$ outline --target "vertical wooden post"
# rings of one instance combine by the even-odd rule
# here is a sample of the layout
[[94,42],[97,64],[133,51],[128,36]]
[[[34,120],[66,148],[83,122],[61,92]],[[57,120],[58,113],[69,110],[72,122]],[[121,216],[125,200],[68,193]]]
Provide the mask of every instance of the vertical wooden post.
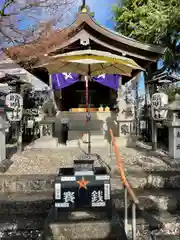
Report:
[[[156,121],[154,121],[154,120],[151,115],[151,136],[152,146],[152,150],[156,150],[157,148],[157,128]],[[150,67],[149,65],[148,71],[148,75],[147,79],[150,80],[152,79],[152,75],[157,69],[157,63],[152,64]],[[150,97],[151,99],[152,95],[156,92],[156,84],[152,84],[151,88]]]
[[135,90],[135,102],[136,100],[135,107],[135,126],[136,124],[135,129],[136,136],[139,135],[139,96],[138,92],[139,84],[139,80],[137,76],[135,80],[136,81]]
[[[22,151],[22,130],[23,132],[22,127],[22,120],[21,120],[17,122],[16,125],[16,129],[17,143],[17,150],[20,154]],[[16,93],[20,94],[21,96],[21,87],[22,86],[18,85],[16,87]]]
[[16,124],[18,125],[17,130],[18,130],[18,134],[17,137],[18,135],[17,144],[17,149],[20,154],[22,151],[22,147],[23,149],[22,144],[23,144],[22,139],[23,130],[22,127],[22,120],[21,120]]
[[121,108],[120,103],[121,105],[122,90],[121,92],[122,88],[122,78],[120,75],[119,80],[118,86],[117,97],[116,101],[117,103],[118,111],[117,115],[118,129],[118,137],[120,137],[120,130],[121,132],[120,127],[119,117],[121,113]]
[[[157,127],[156,122],[152,117],[151,115],[151,120],[152,134],[152,150],[156,150],[157,148]],[[152,86],[152,93],[153,95],[156,91],[156,87],[154,83]]]
[[0,115],[0,165],[6,158],[6,145],[5,138],[6,140],[5,127],[5,115],[6,114],[2,113]]

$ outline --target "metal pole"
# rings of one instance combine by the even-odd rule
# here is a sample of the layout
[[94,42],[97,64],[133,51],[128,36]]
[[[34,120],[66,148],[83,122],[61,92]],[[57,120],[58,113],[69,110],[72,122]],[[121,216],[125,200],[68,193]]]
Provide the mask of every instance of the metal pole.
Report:
[[136,240],[136,205],[133,201],[132,206],[132,240]]
[[126,235],[128,234],[128,192],[126,187],[124,187],[124,227]]
[[88,130],[88,154],[91,154],[91,142],[90,127],[90,123],[89,125],[90,121],[90,117],[89,104],[89,98],[88,83],[88,76],[85,76],[86,92],[86,118]]
[[91,154],[91,141],[90,130],[89,121],[88,123],[88,154]]
[[17,144],[18,152],[21,153],[22,151],[22,129],[23,131],[22,126],[22,121],[21,119],[18,123],[17,127],[16,125],[16,130],[20,131],[19,132],[18,134],[17,132],[18,139],[17,140]]

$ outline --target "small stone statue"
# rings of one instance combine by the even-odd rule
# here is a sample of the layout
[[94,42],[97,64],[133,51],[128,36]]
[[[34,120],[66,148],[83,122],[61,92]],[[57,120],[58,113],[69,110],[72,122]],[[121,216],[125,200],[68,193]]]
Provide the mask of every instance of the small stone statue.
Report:
[[56,112],[54,104],[52,99],[48,99],[43,105],[40,110],[42,114],[42,111],[46,117],[54,117],[56,114]]

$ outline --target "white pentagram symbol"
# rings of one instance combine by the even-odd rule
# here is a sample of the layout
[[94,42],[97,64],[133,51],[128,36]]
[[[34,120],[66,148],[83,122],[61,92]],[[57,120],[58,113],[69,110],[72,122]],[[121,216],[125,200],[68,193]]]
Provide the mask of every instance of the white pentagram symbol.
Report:
[[105,74],[102,74],[98,76],[98,78],[102,78],[105,79]]
[[63,72],[62,74],[64,75],[65,79],[66,80],[70,78],[73,79],[72,75],[70,74],[72,73]]

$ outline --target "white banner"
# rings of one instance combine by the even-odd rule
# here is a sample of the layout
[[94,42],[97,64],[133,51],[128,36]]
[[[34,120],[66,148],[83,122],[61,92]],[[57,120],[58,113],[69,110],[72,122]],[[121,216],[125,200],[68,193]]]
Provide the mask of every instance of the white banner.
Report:
[[8,120],[11,121],[20,121],[22,119],[23,111],[23,99],[21,95],[16,93],[11,93],[6,96],[5,103],[8,107],[13,109],[13,111],[5,113],[7,114],[7,116]]

